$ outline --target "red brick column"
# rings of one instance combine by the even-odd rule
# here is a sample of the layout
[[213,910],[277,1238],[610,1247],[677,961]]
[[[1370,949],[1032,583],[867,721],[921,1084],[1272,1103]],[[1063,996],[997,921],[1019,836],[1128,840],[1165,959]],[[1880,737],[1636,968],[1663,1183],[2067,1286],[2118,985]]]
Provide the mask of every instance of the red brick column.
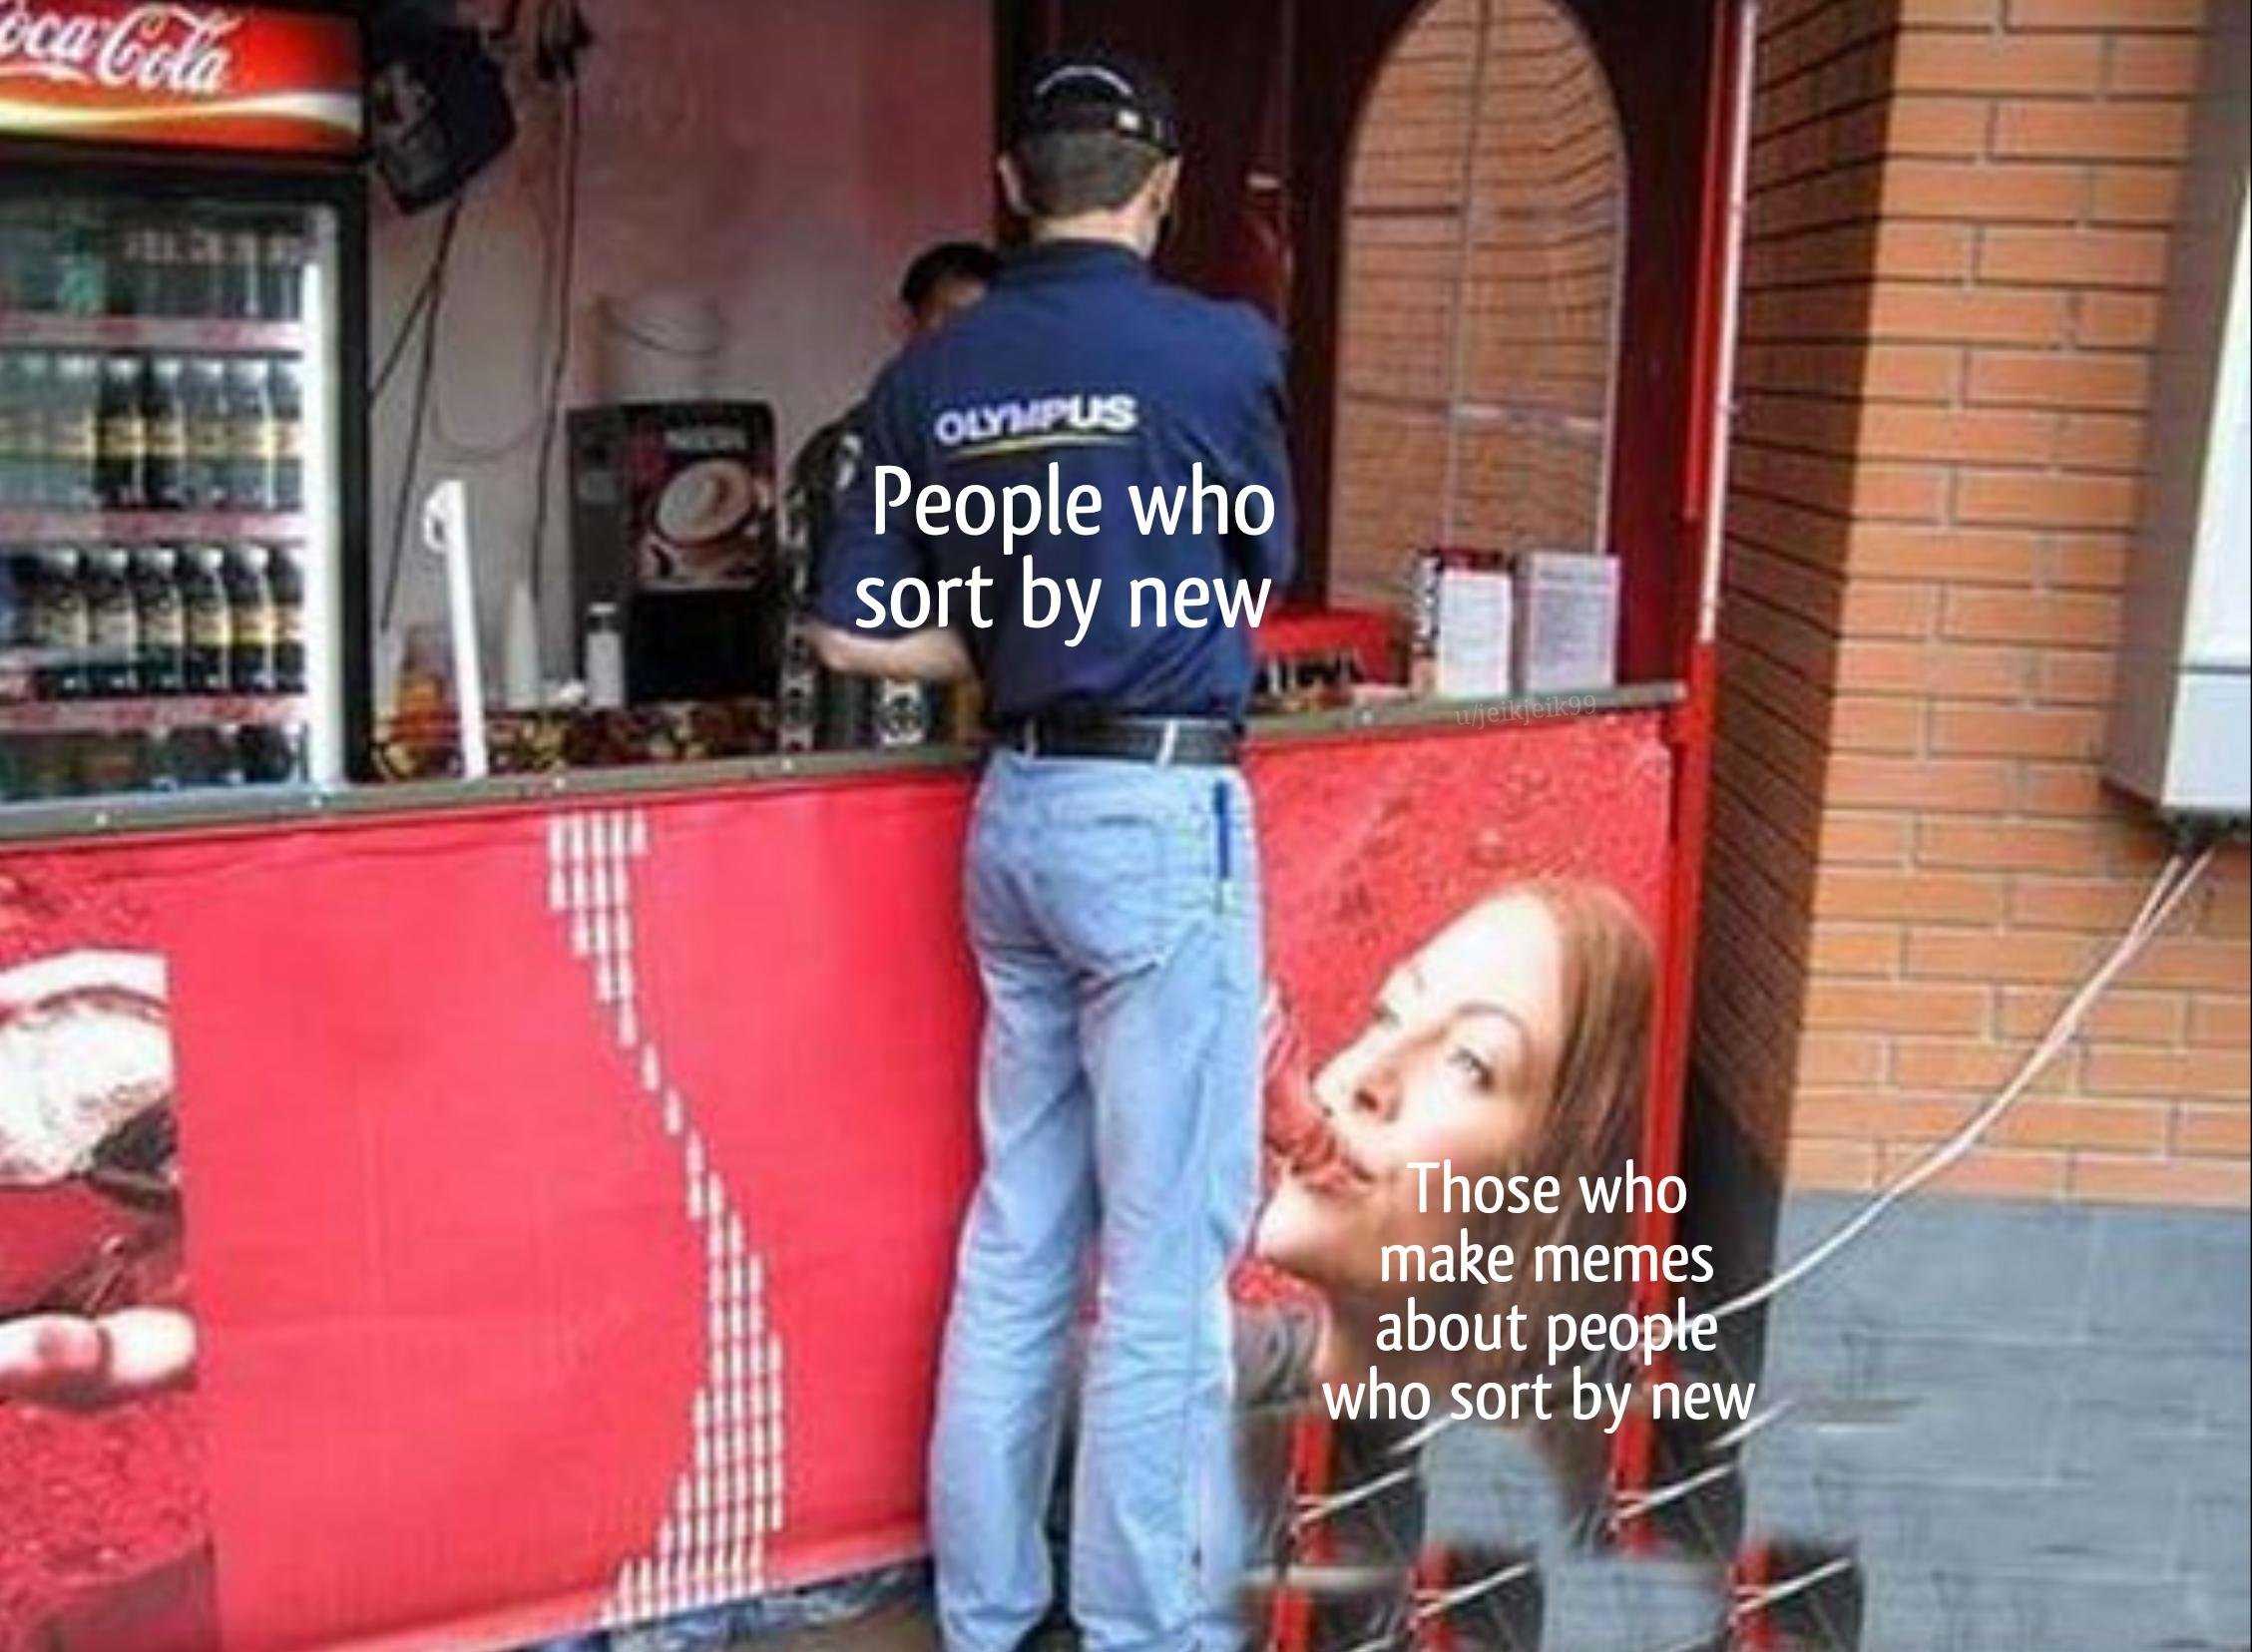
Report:
[[[2135,908],[2167,845],[2141,812],[2097,783],[2122,575],[2135,551],[2137,480],[2166,247],[2202,44],[2203,0],[1771,0],[1763,39],[1723,633],[1724,681],[1698,1036],[1700,1070],[1801,1184],[1868,1188],[1956,1126],[2007,1076]],[[1956,1188],[2016,1195],[2237,1205],[2247,1202],[2247,866],[2233,849],[2166,935],[2097,1010],[2087,1032],[1953,1180]]]

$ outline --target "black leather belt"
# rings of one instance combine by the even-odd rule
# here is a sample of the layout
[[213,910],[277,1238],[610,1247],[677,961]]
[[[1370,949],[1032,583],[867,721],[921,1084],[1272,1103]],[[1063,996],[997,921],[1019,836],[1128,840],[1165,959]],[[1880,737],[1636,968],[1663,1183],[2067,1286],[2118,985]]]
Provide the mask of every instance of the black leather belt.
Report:
[[1078,714],[1023,718],[1006,724],[997,732],[997,744],[1028,755],[1076,758],[1105,758],[1186,766],[1233,766],[1240,758],[1240,733],[1229,721],[1207,718]]

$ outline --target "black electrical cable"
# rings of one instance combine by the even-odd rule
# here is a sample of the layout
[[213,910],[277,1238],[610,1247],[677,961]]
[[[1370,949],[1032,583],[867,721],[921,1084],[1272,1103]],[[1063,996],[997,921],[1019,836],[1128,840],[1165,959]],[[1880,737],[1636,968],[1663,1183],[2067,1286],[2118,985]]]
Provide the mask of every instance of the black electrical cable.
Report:
[[439,244],[400,324],[398,333],[370,384],[368,394],[370,405],[379,402],[415,334],[416,328],[435,295],[446,249],[443,230]]
[[458,194],[448,207],[429,278],[431,296],[422,319],[422,341],[410,418],[410,429],[395,502],[394,529],[378,631],[388,633],[394,620],[403,568],[414,486],[417,480],[430,393],[434,380],[446,275],[464,203]]
[[561,421],[563,386],[573,341],[573,311],[576,287],[576,250],[580,180],[582,114],[579,83],[575,76],[566,82],[565,178],[557,340],[546,392],[545,414],[534,484],[535,501],[528,581],[535,607],[541,595],[544,546],[550,512],[549,486],[556,437]]

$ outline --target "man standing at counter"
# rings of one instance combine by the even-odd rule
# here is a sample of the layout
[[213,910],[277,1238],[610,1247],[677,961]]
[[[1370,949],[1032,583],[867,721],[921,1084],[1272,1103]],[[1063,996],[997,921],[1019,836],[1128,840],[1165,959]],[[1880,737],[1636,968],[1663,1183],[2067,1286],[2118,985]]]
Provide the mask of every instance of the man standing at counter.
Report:
[[[983,679],[996,737],[971,832],[965,898],[988,1002],[979,1104],[985,1163],[964,1233],[940,1385],[930,1490],[940,1622],[950,1652],[1011,1652],[1051,1607],[1054,1582],[1041,1527],[1067,1404],[1072,1336],[1093,1246],[1098,1300],[1081,1383],[1072,1523],[1071,1610],[1092,1652],[1177,1652],[1242,1644],[1232,1596],[1242,1569],[1230,1454],[1227,1266],[1244,1241],[1255,1195],[1260,919],[1249,797],[1235,763],[1253,669],[1243,625],[1136,622],[1123,594],[1133,579],[1284,585],[1292,561],[1279,342],[1262,317],[1161,284],[1145,267],[1173,202],[1181,164],[1170,95],[1146,70],[1105,53],[1048,61],[1031,78],[999,173],[1031,235],[982,304],[909,349],[881,376],[867,404],[867,454],[811,599],[817,646],[831,669]],[[1092,535],[1036,534],[1005,553],[1002,532],[925,534],[896,510],[877,528],[875,478],[888,466],[923,485],[1094,487],[1106,506]],[[864,584],[986,576],[992,624],[907,631],[865,623]],[[1271,497],[1263,532],[1225,518],[1158,535],[1136,531],[1126,491],[1183,488],[1196,478]],[[1101,579],[1112,594],[1081,625],[1024,623],[1027,562],[1045,578]]]

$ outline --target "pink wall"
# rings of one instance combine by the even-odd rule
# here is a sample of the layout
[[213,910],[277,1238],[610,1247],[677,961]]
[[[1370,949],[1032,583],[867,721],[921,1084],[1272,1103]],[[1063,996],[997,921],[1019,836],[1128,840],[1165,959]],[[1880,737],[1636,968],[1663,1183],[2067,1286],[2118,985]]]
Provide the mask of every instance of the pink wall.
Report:
[[[710,375],[718,392],[773,402],[786,452],[857,396],[895,344],[892,296],[905,259],[936,237],[985,234],[991,227],[991,6],[974,0],[584,0],[598,43],[586,61],[579,272],[566,406],[594,398],[599,296],[663,287],[710,296],[727,322],[728,342]],[[425,437],[422,485],[453,474],[470,482],[489,654],[496,656],[508,587],[527,568],[541,392],[552,331],[540,298],[544,248],[558,227],[559,103],[526,72],[512,75],[524,131],[513,154],[476,185],[460,228],[445,316],[433,422]],[[387,347],[434,247],[440,212],[402,221],[379,202],[373,239],[376,349]],[[549,673],[575,670],[559,443],[542,584]],[[411,360],[379,409],[375,432],[377,590],[387,560],[410,393]],[[398,612],[402,622],[443,620],[438,565],[411,549]]]

